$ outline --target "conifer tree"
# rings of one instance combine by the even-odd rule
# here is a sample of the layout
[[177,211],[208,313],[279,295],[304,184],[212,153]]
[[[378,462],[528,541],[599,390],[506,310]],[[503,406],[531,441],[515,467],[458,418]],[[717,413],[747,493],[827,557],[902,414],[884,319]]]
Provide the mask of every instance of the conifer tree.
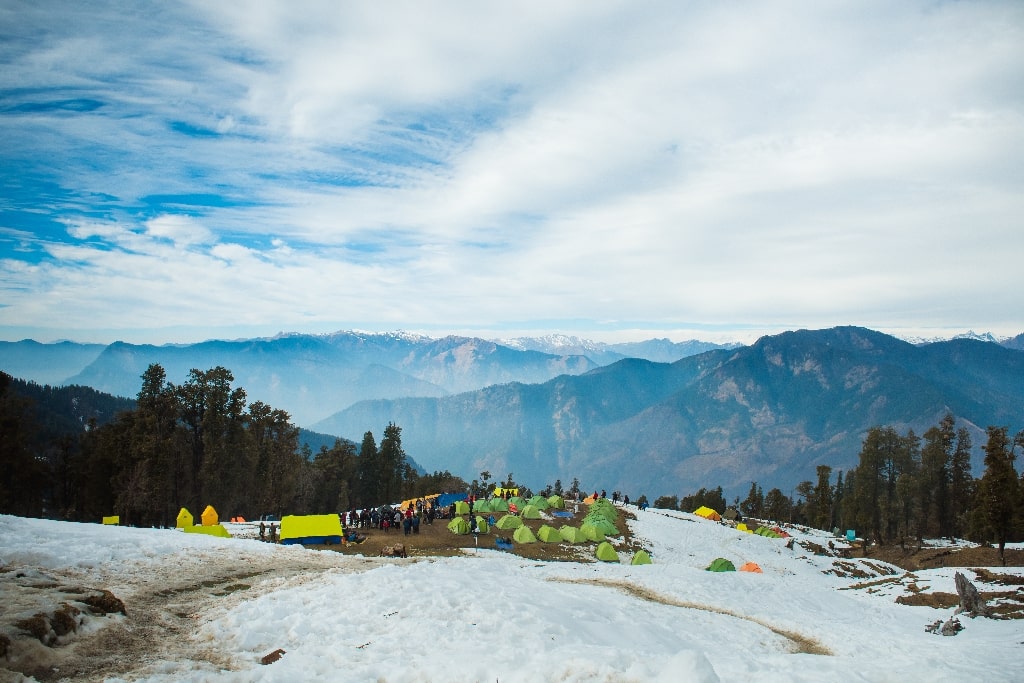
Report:
[[[1007,427],[989,427],[987,431],[989,439],[983,449],[985,453],[985,471],[978,485],[976,502],[987,538],[997,543],[1001,561],[1005,562],[1004,549],[1018,521],[1020,492],[1018,479],[1013,463],[1015,458]],[[1019,434],[1016,442],[1024,441]]]

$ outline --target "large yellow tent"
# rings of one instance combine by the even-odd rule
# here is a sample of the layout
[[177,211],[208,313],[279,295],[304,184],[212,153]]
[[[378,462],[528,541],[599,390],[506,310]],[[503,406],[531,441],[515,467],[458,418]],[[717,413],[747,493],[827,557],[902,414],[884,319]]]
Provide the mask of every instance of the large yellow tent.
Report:
[[335,514],[325,514],[323,515],[287,515],[282,518],[280,530],[280,542],[285,545],[297,544],[314,545],[341,544],[343,533],[339,516]]
[[721,515],[715,510],[705,506],[701,506],[692,514],[714,521],[721,521]]

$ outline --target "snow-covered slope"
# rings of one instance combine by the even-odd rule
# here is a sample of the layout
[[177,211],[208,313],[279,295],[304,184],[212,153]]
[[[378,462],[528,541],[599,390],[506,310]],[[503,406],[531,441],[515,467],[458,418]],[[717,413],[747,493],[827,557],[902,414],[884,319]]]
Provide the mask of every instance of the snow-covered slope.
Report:
[[[9,597],[16,583],[34,582],[40,591],[71,583],[107,588],[126,602],[128,615],[95,619],[63,648],[80,647],[80,655],[132,642],[132,628],[141,628],[139,610],[151,609],[146,621],[180,627],[159,644],[134,643],[128,672],[107,680],[194,681],[796,681],[1017,680],[1024,622],[961,618],[967,628],[954,638],[927,634],[924,627],[952,611],[896,604],[894,597],[910,579],[888,565],[814,555],[811,543],[827,547],[828,537],[796,531],[796,543],[750,535],[685,513],[653,510],[637,512],[633,533],[653,555],[652,565],[601,563],[544,563],[483,549],[462,557],[387,561],[163,530],[147,530],[0,517],[0,586]],[[952,571],[916,572],[916,586],[954,592]],[[760,564],[763,573],[703,571],[715,557]],[[260,658],[280,648],[284,653],[277,662],[261,666]],[[7,597],[8,629],[13,607],[29,608]],[[857,571],[859,578],[837,575],[841,569]],[[222,586],[210,594],[198,590],[199,586]],[[884,590],[866,587],[865,575]]]

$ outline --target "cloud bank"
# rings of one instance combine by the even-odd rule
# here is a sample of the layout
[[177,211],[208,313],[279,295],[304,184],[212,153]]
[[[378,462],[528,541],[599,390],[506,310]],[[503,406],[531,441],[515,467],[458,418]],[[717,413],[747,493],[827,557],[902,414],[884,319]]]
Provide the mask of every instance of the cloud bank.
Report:
[[1024,195],[1024,8],[1015,2],[677,3],[596,2],[488,4],[461,2],[347,6],[329,2],[11,3],[0,9],[0,179],[0,336],[151,341],[346,328],[486,332],[579,331],[599,337],[732,333],[856,323],[887,330],[977,329],[1012,335],[1024,330],[1019,291],[1024,291]]

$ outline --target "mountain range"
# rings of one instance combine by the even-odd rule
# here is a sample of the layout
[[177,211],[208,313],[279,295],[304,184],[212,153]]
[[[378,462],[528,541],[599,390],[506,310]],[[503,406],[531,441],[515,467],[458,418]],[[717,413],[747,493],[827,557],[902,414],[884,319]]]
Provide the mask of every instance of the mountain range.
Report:
[[362,401],[313,426],[320,431],[356,436],[373,426],[390,420],[403,427],[403,444],[428,471],[438,466],[470,475],[486,470],[501,478],[509,471],[535,482],[568,482],[577,476],[586,488],[618,489],[631,495],[687,494],[699,488],[720,485],[733,494],[745,493],[751,482],[790,489],[800,480],[813,480],[818,463],[844,470],[856,465],[863,437],[871,426],[892,425],[902,433],[912,428],[919,436],[949,412],[972,433],[975,447],[975,475],[980,475],[980,450],[989,424],[1024,429],[1024,353],[998,344],[965,338],[917,346],[865,328],[842,327],[827,330],[791,332],[765,337],[748,347],[714,350],[666,364],[630,358],[576,376],[564,375],[540,384],[510,383],[452,396]]
[[162,365],[170,382],[183,383],[192,368],[205,369],[223,365],[233,373],[236,386],[244,387],[249,398],[286,410],[297,424],[308,425],[364,399],[411,397],[440,397],[509,382],[540,383],[563,374],[578,374],[632,356],[661,361],[672,360],[722,346],[698,341],[675,343],[665,339],[623,344],[603,344],[572,337],[520,338],[503,343],[473,338],[450,336],[439,339],[399,332],[382,334],[347,331],[321,335],[284,334],[271,338],[236,340],[214,340],[188,345],[139,345],[117,342],[107,345],[71,343],[43,344],[30,340],[0,343],[0,368],[13,376],[43,384],[88,386],[116,396],[135,398],[141,387],[141,375],[152,362]]
[[889,425],[921,434],[949,411],[974,435],[977,475],[986,425],[1024,428],[1024,335],[996,343],[980,334],[946,341],[909,343],[865,328],[843,327],[826,330],[803,330],[764,337],[749,346],[651,340],[639,344],[607,345],[567,336],[492,341],[461,337],[432,338],[404,333],[379,334],[341,332],[325,335],[284,334],[272,338],[165,345],[0,342],[0,370],[39,383],[87,386],[117,396],[136,397],[145,367],[160,362],[172,383],[185,382],[190,368],[227,367],[248,397],[288,411],[296,423],[359,443],[367,430],[378,434],[391,421],[402,427],[404,449],[425,471],[448,470],[470,480],[486,469],[499,478],[510,472],[530,486],[578,477],[585,487],[654,495],[690,493],[698,488],[722,485],[728,493],[744,493],[750,482],[790,488],[798,481],[814,478],[817,463],[844,470],[856,464],[862,438],[871,426]]

